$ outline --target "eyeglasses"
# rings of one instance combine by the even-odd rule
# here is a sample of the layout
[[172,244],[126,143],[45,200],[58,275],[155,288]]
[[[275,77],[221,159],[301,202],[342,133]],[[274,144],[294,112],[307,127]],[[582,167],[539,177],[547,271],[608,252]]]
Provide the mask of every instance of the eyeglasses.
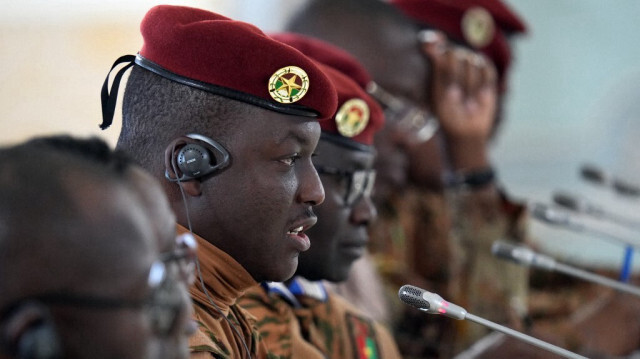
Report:
[[197,256],[197,242],[192,233],[184,233],[176,237],[176,249],[171,252],[160,254],[160,260],[164,263],[172,262],[177,263],[180,277],[187,285],[192,285],[196,277],[195,273]]
[[195,239],[191,233],[186,233],[176,237],[177,248],[173,252],[161,254],[161,258],[153,262],[148,272],[147,284],[150,289],[150,295],[141,300],[135,300],[70,293],[56,292],[33,295],[17,300],[0,311],[0,319],[5,317],[26,302],[35,301],[45,304],[105,310],[116,309],[144,309],[148,311],[152,327],[157,334],[164,336],[168,335],[175,326],[176,322],[184,308],[184,299],[178,287],[178,282],[169,269],[168,264],[172,262],[178,263],[178,272],[180,277],[187,285],[192,283],[195,278],[195,254],[197,246]]
[[420,143],[425,142],[432,138],[438,129],[439,125],[436,119],[427,111],[405,99],[393,95],[372,81],[367,87],[367,92],[383,107],[386,121],[391,124],[393,124],[401,131],[406,134],[409,142]]
[[332,167],[320,166],[316,165],[315,167],[318,173],[321,174],[331,175],[347,179],[347,184],[344,199],[345,206],[351,206],[362,196],[370,198],[374,187],[376,172],[375,170],[364,170],[348,171],[339,169]]

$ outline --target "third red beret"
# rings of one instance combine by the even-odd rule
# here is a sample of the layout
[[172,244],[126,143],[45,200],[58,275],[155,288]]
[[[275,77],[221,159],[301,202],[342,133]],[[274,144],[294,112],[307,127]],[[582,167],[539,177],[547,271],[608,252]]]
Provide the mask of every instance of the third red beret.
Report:
[[503,85],[511,59],[511,52],[507,36],[513,34],[526,32],[526,24],[505,4],[499,0],[390,0],[390,2],[408,16],[423,25],[443,31],[451,38],[483,53],[493,61],[497,69]]

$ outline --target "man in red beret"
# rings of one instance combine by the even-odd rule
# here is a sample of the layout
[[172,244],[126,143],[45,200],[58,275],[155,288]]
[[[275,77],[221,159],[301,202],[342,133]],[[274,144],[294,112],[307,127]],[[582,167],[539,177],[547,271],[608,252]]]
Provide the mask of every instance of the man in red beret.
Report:
[[[236,299],[247,289],[262,281],[282,281],[291,277],[296,270],[299,254],[309,248],[310,242],[305,232],[317,222],[312,208],[324,201],[324,191],[311,159],[320,136],[319,120],[330,118],[336,110],[337,96],[332,82],[316,64],[298,51],[270,38],[254,26],[199,9],[173,6],[156,6],[147,13],[140,26],[145,44],[137,55],[120,59],[133,68],[127,83],[123,105],[123,125],[117,146],[131,153],[143,167],[160,179],[176,214],[179,231],[195,233],[198,244],[199,276],[190,292],[195,304],[195,318],[201,326],[190,342],[193,358],[266,358],[268,353],[255,328],[255,319],[236,304]],[[103,100],[104,128],[110,124],[117,88],[108,93],[105,81]],[[113,79],[115,89],[123,70]]]
[[284,33],[272,37],[298,49],[312,58],[335,67],[325,66],[325,71],[333,82],[338,93],[339,108],[332,120],[321,122],[322,133],[314,162],[325,188],[325,202],[316,209],[319,221],[308,233],[314,245],[300,256],[300,261],[295,277],[283,283],[267,283],[246,293],[239,303],[258,318],[260,330],[269,349],[275,354],[285,358],[399,358],[400,354],[390,333],[379,323],[325,286],[322,281],[340,282],[346,279],[353,263],[365,253],[369,237],[367,231],[377,215],[371,196],[376,173],[373,168],[376,151],[373,146],[374,135],[383,127],[383,113],[381,108],[359,85],[337,69],[352,73],[367,73],[351,56],[325,42],[294,34]]
[[[379,186],[381,219],[372,232],[372,250],[387,281],[397,288],[404,281],[421,280],[431,290],[481,316],[518,328],[526,312],[526,299],[528,283],[526,270],[492,258],[490,248],[493,240],[506,238],[523,241],[523,207],[507,204],[497,186],[488,155],[488,144],[496,125],[500,100],[498,73],[491,57],[451,42],[439,32],[423,32],[424,28],[388,3],[367,0],[321,0],[309,2],[289,23],[290,30],[316,36],[343,47],[360,60],[371,74],[377,86],[372,93],[385,108],[389,125],[406,122],[420,134],[420,127],[412,127],[410,123],[426,123],[431,115],[439,122],[439,130],[433,138],[406,136],[412,132],[387,131],[376,139],[376,144],[395,149],[397,157],[380,156],[377,166],[383,186]],[[424,328],[426,321],[422,313],[409,311],[396,320],[398,342],[405,355],[448,357],[486,332],[483,327],[462,322],[455,332]]]

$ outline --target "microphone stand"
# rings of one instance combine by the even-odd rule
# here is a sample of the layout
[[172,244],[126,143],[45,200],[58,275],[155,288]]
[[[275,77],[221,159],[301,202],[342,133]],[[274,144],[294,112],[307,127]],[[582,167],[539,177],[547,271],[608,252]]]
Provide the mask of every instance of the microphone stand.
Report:
[[554,259],[548,256],[537,253],[527,247],[519,246],[503,241],[496,241],[492,246],[492,253],[496,256],[503,259],[507,259],[520,265],[529,266],[550,271],[556,271],[591,282],[602,285],[630,294],[640,297],[640,288],[580,269],[558,262]]
[[585,357],[541,340],[496,323],[485,319],[467,312],[464,308],[448,302],[438,295],[417,287],[409,285],[405,285],[400,288],[398,295],[400,299],[406,304],[416,307],[422,311],[433,314],[441,314],[451,318],[461,320],[466,319],[494,330],[498,331],[535,346],[566,358],[575,359],[588,359]]

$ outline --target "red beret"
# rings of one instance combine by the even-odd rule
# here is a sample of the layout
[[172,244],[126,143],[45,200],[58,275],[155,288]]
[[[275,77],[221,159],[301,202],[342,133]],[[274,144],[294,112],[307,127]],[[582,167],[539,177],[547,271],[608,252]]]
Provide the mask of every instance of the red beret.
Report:
[[175,81],[240,101],[263,107],[275,111],[297,115],[317,117],[321,119],[330,118],[336,110],[337,96],[331,81],[315,63],[297,50],[272,39],[255,26],[228,18],[202,9],[178,6],[161,5],[152,8],[146,15],[141,24],[144,44],[136,59],[136,64]]
[[307,56],[319,62],[334,68],[346,75],[358,83],[364,89],[372,81],[371,77],[357,59],[346,51],[336,46],[322,40],[300,34],[288,33],[270,34],[273,38],[297,49]]
[[356,148],[361,149],[357,144],[372,146],[375,133],[384,125],[384,116],[383,111],[376,101],[369,96],[360,85],[339,71],[331,67],[321,64],[324,68],[325,73],[330,77],[338,93],[338,109],[336,113],[333,117],[334,121],[324,121],[320,122],[323,133],[333,134],[338,138],[340,142]]
[[361,145],[372,146],[375,133],[384,125],[384,115],[382,109],[375,100],[368,95],[364,89],[371,80],[367,72],[355,58],[339,48],[326,42],[305,36],[289,33],[273,34],[272,37],[294,47],[313,59],[318,61],[333,83],[338,95],[338,109],[334,117],[334,121],[324,121],[320,123],[323,133],[323,138],[327,138],[326,134],[331,134],[330,138],[352,148],[370,150],[370,147],[365,147]]
[[511,53],[507,35],[526,32],[526,25],[507,5],[498,0],[391,0],[390,2],[411,18],[423,24],[445,32],[449,37],[483,53],[493,61],[497,69],[501,84],[504,88],[506,74],[511,60]]

